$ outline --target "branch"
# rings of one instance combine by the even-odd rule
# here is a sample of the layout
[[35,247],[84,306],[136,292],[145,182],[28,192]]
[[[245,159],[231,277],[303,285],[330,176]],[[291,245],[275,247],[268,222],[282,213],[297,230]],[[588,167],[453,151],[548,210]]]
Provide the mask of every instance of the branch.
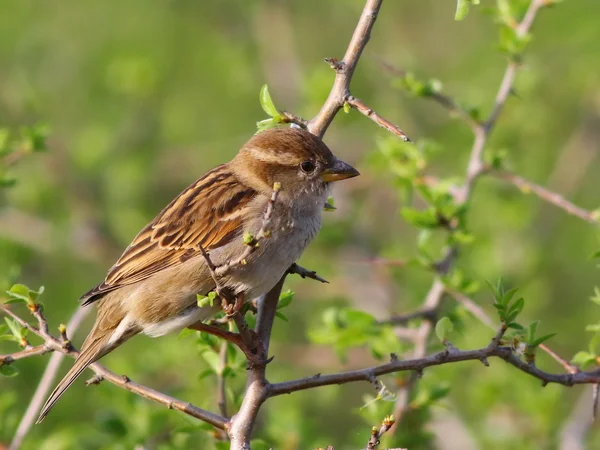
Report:
[[307,278],[312,279],[318,281],[322,283],[329,283],[328,281],[318,275],[315,271],[311,271],[295,263],[288,269],[288,274],[295,274],[299,275],[303,279]]
[[[512,91],[518,67],[517,61],[510,60],[496,95],[494,106],[483,126],[479,127],[474,130],[475,138],[471,153],[471,156],[468,164],[466,181],[462,191],[457,196],[458,203],[466,203],[470,196],[470,192],[475,181],[485,170],[485,166],[483,160],[483,151],[507,100]],[[547,0],[532,0],[523,20],[517,25],[515,30],[518,37],[524,37],[529,31],[537,14],[541,7],[545,6]]]
[[[120,376],[110,371],[98,363],[94,363],[88,367],[98,376],[122,388],[148,399],[167,406],[170,409],[175,409],[193,417],[204,421],[220,429],[224,429],[226,422],[225,418],[197,407],[189,403],[177,399],[140,384],[134,382],[125,376]],[[40,308],[35,308],[32,313],[38,321],[39,325],[39,329],[33,327],[13,313],[10,309],[5,306],[0,304],[0,310],[14,318],[23,326],[26,326],[30,331],[43,339],[48,351],[60,352],[75,359],[80,354],[70,344],[66,345],[60,340],[49,334],[48,329],[47,322],[42,313]]]
[[545,201],[563,210],[567,213],[595,225],[600,225],[600,217],[595,213],[581,208],[570,202],[560,195],[532,182],[527,180],[520,176],[504,170],[492,170],[489,173],[497,178],[507,181],[526,193],[530,192]]
[[380,440],[383,434],[390,430],[390,428],[394,425],[395,421],[393,416],[386,416],[381,425],[378,429],[375,425],[372,429],[370,438],[367,444],[366,450],[375,450],[378,445],[380,444]]
[[[246,393],[239,410],[232,418],[228,425],[228,432],[231,439],[231,450],[244,450],[249,449],[250,437],[260,408],[268,396],[268,383],[266,379],[266,364],[270,361],[265,359],[262,364],[256,364],[248,369],[248,373]],[[274,288],[262,298],[259,304],[256,327],[255,329],[261,346],[261,351],[264,355],[268,355],[271,332],[279,298],[285,279],[285,274]]]
[[[425,97],[434,101],[446,109],[451,113],[456,115],[468,124],[469,124],[473,131],[482,126],[480,122],[472,117],[470,113],[466,109],[462,107],[451,97],[433,90],[423,97]],[[406,77],[406,72],[396,67],[385,61],[381,60],[381,63],[385,70],[398,77]]]
[[[483,124],[470,120],[474,135],[474,140],[470,155],[464,185],[453,192],[456,203],[460,205],[468,203],[472,197],[474,185],[477,178],[487,170],[483,158],[483,151],[493,129],[511,92],[518,66],[515,61],[510,60],[497,93],[495,103],[487,119]],[[428,314],[435,314],[440,304],[445,289],[442,282],[436,277],[428,294],[422,310],[428,311]],[[545,0],[532,0],[524,18],[516,27],[516,32],[519,37],[523,37],[529,30],[538,11],[545,4]],[[414,356],[418,358],[425,355],[427,350],[427,342],[434,325],[429,321],[425,321],[420,325],[415,344]],[[437,275],[448,272],[454,264],[457,254],[457,248],[450,248],[443,265],[435,267]],[[461,111],[454,102],[442,96],[438,96],[433,99],[455,111]],[[394,413],[396,417],[401,417],[405,407],[406,399],[402,402],[398,401]],[[408,387],[402,387],[405,391],[413,387],[415,383],[409,383]],[[407,392],[398,398],[404,399],[408,398]],[[394,432],[400,422],[397,421],[392,432]]]
[[352,77],[361,55],[370,38],[370,34],[380,9],[383,0],[367,0],[342,61],[338,61],[334,59],[330,59],[332,66],[336,72],[334,83],[328,97],[325,102],[320,111],[313,119],[309,121],[307,129],[312,133],[322,138],[333,119],[337,113],[343,106],[350,94],[349,89]]
[[354,108],[359,112],[367,117],[373,121],[382,128],[401,138],[404,142],[409,142],[410,140],[406,134],[402,130],[392,123],[386,119],[377,114],[374,110],[367,106],[359,99],[353,96],[349,95],[346,100],[349,105]]
[[515,355],[510,347],[501,346],[500,342],[505,329],[501,327],[488,347],[464,351],[452,348],[425,357],[405,360],[392,359],[389,363],[370,368],[327,375],[318,374],[310,377],[273,384],[269,386],[269,397],[273,397],[299,391],[323,386],[344,384],[359,381],[366,381],[371,382],[374,377],[397,372],[408,371],[420,372],[429,367],[464,361],[479,360],[485,364],[488,358],[494,357],[502,359],[522,371],[541,380],[544,384],[555,383],[567,386],[572,386],[576,384],[598,384],[600,380],[600,369],[595,371],[561,374],[554,374],[540,370],[535,365],[525,362]]
[[229,261],[223,265],[215,267],[214,264],[211,268],[218,277],[225,275],[232,267],[239,265],[244,265],[247,263],[247,259],[260,245],[260,241],[263,239],[267,239],[271,236],[271,231],[269,228],[274,207],[281,189],[281,183],[274,183],[272,194],[267,204],[263,217],[262,226],[255,237],[249,236],[245,251],[237,258]]

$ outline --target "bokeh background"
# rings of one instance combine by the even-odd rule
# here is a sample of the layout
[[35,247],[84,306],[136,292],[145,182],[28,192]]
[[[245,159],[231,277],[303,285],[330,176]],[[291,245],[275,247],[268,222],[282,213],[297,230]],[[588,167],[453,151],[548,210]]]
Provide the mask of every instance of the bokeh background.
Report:
[[[41,121],[49,125],[48,152],[29,157],[12,170],[18,185],[0,193],[0,276],[4,287],[17,280],[33,287],[44,285],[46,312],[53,328],[69,319],[81,294],[97,283],[130,240],[169,200],[208,169],[231,158],[242,143],[255,132],[255,122],[265,118],[258,101],[260,86],[267,82],[276,106],[309,118],[316,114],[334,78],[323,57],[342,56],[364,2],[360,0],[296,0],[292,1],[186,0],[80,2],[75,0],[3,0],[0,17],[0,126],[14,129]],[[325,139],[334,151],[361,171],[363,176],[335,187],[337,212],[326,215],[324,229],[300,261],[331,280],[327,287],[290,277],[287,284],[297,295],[285,312],[290,322],[276,322],[269,376],[270,381],[377,364],[377,360],[362,344],[341,353],[309,339],[319,331],[327,308],[349,305],[381,319],[419,307],[433,276],[419,267],[392,267],[373,263],[374,257],[407,260],[415,256],[417,231],[398,215],[403,202],[392,179],[377,160],[379,142],[387,134],[354,111],[338,116]],[[488,147],[507,150],[510,167],[519,174],[559,192],[588,210],[599,208],[600,132],[600,2],[584,0],[566,2],[541,12],[515,86],[518,96],[511,98]],[[419,141],[427,139],[436,149],[427,173],[444,177],[463,176],[472,140],[469,128],[432,102],[411,96],[397,88],[384,63],[444,82],[444,90],[467,104],[489,111],[506,64],[506,57],[498,51],[498,29],[485,9],[496,4],[485,0],[462,22],[453,21],[455,1],[386,1],[352,83],[352,92]],[[467,220],[475,241],[461,252],[457,265],[469,278],[481,283],[502,277],[528,300],[523,321],[539,319],[544,332],[558,331],[551,348],[567,358],[587,346],[586,324],[600,321],[600,308],[588,300],[600,274],[589,255],[599,247],[597,228],[496,180],[484,178],[478,183]],[[433,404],[421,401],[404,419],[390,446],[450,449],[567,449],[565,435],[575,423],[585,427],[590,418],[590,388],[546,386],[495,359],[489,368],[474,362],[428,369],[413,395],[427,395],[427,386],[450,386],[449,395]],[[82,379],[70,389],[45,421],[32,429],[24,444],[25,449],[213,448],[213,436],[194,421],[107,384],[85,389]],[[373,389],[366,383],[308,391],[270,400],[263,408],[255,434],[276,449],[304,449],[334,445],[336,449],[363,448],[372,426],[393,410],[393,401],[379,401],[361,410]],[[136,338],[103,361],[113,371],[215,411],[215,376],[199,377],[208,367],[193,339],[173,336],[159,339]],[[9,442],[38,382],[48,356],[19,361],[20,376],[0,379],[0,446]],[[491,333],[474,318],[466,317],[452,341],[461,349],[486,345]],[[600,448],[600,431],[592,425],[584,441],[587,448]],[[492,315],[491,297],[483,288],[473,297]],[[238,400],[244,371],[230,381],[232,403]],[[543,355],[539,363],[549,371],[563,370]],[[15,344],[2,342],[0,353],[15,351]],[[392,391],[400,378],[382,378]],[[73,340],[81,343],[83,330]]]

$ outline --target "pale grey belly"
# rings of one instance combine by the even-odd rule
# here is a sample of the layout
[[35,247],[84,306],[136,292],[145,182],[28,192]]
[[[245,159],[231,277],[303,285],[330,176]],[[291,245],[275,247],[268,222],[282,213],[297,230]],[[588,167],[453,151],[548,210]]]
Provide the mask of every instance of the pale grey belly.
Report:
[[[237,294],[243,294],[247,302],[270,291],[294,262],[298,260],[307,246],[317,233],[321,225],[320,214],[273,223],[271,238],[262,239],[259,246],[247,259],[247,264],[233,266],[220,280],[223,287],[228,287]],[[210,276],[203,257],[199,255],[172,269],[168,269],[159,275],[165,279],[163,295],[171,296],[170,301],[177,304],[173,314],[163,320],[141,324],[145,334],[152,336],[159,336],[179,330],[199,321],[208,319],[218,312],[220,305],[210,307],[198,308],[196,302],[196,293],[205,294],[214,288],[214,282]],[[246,248],[240,237],[220,249],[210,252],[210,258],[214,264],[221,265],[243,254]],[[176,289],[169,280],[189,277],[189,283]],[[156,297],[157,293],[139,292],[140,296],[134,302],[149,301],[149,297]],[[257,231],[259,226],[255,225]]]

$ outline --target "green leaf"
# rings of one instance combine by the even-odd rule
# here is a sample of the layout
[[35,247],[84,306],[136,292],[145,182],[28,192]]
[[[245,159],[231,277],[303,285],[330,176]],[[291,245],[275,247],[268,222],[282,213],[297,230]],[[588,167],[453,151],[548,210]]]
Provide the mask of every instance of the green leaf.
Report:
[[213,291],[209,292],[207,296],[204,296],[200,294],[197,294],[197,303],[198,307],[208,307],[208,306],[212,307],[214,305],[214,301],[218,295]]
[[558,333],[552,333],[548,334],[538,338],[528,345],[531,347],[536,347],[543,343],[544,342],[555,336]]
[[6,291],[9,296],[13,298],[22,299],[20,300],[30,301],[30,290],[27,286],[20,284],[16,284],[12,286],[10,290]]
[[282,313],[278,311],[275,312],[276,317],[280,318],[281,319],[286,322],[289,322],[289,319]]
[[458,0],[457,2],[457,6],[455,16],[455,20],[459,21],[464,19],[467,15],[469,10],[469,4],[468,0]]
[[255,238],[252,234],[248,232],[244,232],[242,240],[243,244],[247,245],[251,245],[255,240]]
[[19,371],[15,366],[11,365],[4,365],[0,366],[0,374],[7,377],[13,377],[17,375],[18,375]]
[[209,298],[207,296],[203,296],[199,294],[197,294],[197,306],[201,308],[211,306],[213,306],[209,304],[211,303]]
[[28,301],[21,298],[13,297],[15,298],[10,298],[2,303],[6,305],[10,304],[21,303],[26,304]]
[[336,210],[334,198],[331,196],[330,195],[324,205],[324,211],[328,212],[332,212]]
[[343,109],[344,113],[349,114],[351,110],[351,107],[349,103],[348,102],[344,102]]
[[438,320],[435,326],[435,332],[440,341],[445,342],[448,335],[453,331],[454,327],[452,321],[447,317],[445,316]]
[[22,331],[23,327],[15,320],[14,320],[7,317],[4,318],[12,334],[17,338],[21,338],[22,336]]
[[276,127],[279,124],[272,119],[266,119],[258,122],[256,124],[258,131],[259,132]]
[[194,334],[198,332],[196,331],[188,328],[184,328],[178,335],[177,339],[182,339]]
[[292,301],[295,295],[294,291],[288,289],[280,294],[279,299],[278,305],[277,309],[279,310],[284,308],[288,306]]
[[516,313],[517,317],[522,311],[525,303],[523,298],[519,298],[510,306],[509,313]]
[[403,207],[400,213],[402,217],[409,223],[419,228],[427,228],[431,229],[439,227],[439,222],[437,214],[434,208],[430,208],[425,210],[418,210],[414,208],[410,207]]
[[514,294],[519,290],[516,288],[512,288],[502,294],[500,299],[500,303],[503,305],[508,306],[514,296]]
[[534,341],[537,330],[537,326],[539,325],[539,321],[535,321],[531,323],[528,328],[528,342],[530,343]]
[[583,351],[579,351],[572,359],[571,362],[583,368],[588,365],[596,362],[597,355],[593,353]]
[[279,113],[276,108],[269,93],[268,87],[265,83],[261,88],[259,97],[261,106],[265,113],[271,117],[276,118],[274,117],[279,117]]
[[201,380],[205,378],[214,374],[215,372],[211,369],[206,369],[202,371],[201,371],[199,375],[198,376],[198,380]]

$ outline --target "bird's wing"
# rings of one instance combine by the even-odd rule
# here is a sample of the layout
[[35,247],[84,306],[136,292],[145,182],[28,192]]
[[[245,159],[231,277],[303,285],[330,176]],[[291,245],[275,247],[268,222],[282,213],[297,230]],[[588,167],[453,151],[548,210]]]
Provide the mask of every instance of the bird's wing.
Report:
[[231,172],[225,164],[212,170],[191,185],[177,197],[150,223],[138,234],[109,272],[103,282],[79,298],[86,305],[99,299],[105,294],[120,287],[141,281],[160,271],[181,263],[192,257],[200,254],[200,245],[207,251],[226,244],[241,234],[243,220],[248,212],[249,203],[256,196],[256,191],[242,184]]

